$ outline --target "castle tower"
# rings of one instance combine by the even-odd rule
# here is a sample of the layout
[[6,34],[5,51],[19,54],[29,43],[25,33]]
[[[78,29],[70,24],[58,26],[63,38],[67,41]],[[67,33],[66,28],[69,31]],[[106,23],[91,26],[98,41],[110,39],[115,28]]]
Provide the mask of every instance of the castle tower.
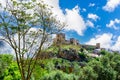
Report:
[[100,43],[96,43],[96,49],[100,49]]
[[65,34],[63,33],[59,33],[58,35],[57,33],[55,40],[54,38],[54,43],[57,44],[59,43],[64,44],[65,42]]
[[70,44],[77,45],[79,44],[79,41],[73,38],[70,38]]

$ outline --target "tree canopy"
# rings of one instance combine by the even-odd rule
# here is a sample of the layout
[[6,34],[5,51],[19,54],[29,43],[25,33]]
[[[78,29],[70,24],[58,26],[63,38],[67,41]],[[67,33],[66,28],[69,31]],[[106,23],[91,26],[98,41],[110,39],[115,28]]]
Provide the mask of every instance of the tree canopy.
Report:
[[[5,2],[7,3],[6,4],[3,8],[3,6],[1,6],[0,19],[0,35],[0,40],[4,40],[5,41],[11,46],[15,53],[18,66],[19,69],[22,77],[22,80],[29,80],[35,66],[38,58],[38,54],[40,54],[44,44],[50,38],[49,35],[55,34],[62,30],[64,26],[64,24],[54,18],[56,17],[52,15],[52,13],[51,8],[47,5],[41,0],[38,1],[34,0],[29,1],[19,0],[9,0]],[[26,75],[28,76],[25,76]]]

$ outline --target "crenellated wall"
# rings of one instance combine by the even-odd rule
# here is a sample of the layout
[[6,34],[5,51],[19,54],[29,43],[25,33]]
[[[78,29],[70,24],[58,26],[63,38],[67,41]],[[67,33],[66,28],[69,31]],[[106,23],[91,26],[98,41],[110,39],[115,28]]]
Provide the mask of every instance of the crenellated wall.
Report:
[[58,35],[57,33],[55,40],[54,38],[54,43],[57,44],[61,44],[59,43],[64,44],[68,44],[79,45],[79,41],[74,38],[70,38],[70,40],[66,40],[65,34],[63,33],[59,33]]
[[84,45],[86,44],[82,45],[80,44],[78,40],[74,38],[70,38],[70,40],[66,40],[65,34],[64,33],[60,33],[58,34],[57,34],[55,39],[54,40],[54,44],[70,44],[77,45],[81,45],[82,47],[88,49],[86,48],[96,49],[100,49],[100,43],[96,43],[96,45]]

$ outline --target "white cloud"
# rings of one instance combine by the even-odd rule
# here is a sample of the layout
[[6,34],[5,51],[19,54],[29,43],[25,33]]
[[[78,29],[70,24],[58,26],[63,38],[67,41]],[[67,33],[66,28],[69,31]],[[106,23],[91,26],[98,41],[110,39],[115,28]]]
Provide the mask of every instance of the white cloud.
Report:
[[113,51],[114,50],[120,51],[120,36],[119,36],[116,42],[112,47]]
[[86,42],[86,44],[95,45],[97,44],[95,43],[100,43],[101,47],[104,48],[110,48],[112,44],[112,39],[113,35],[110,33],[105,33],[101,35],[96,35],[95,37],[90,39],[90,41]]
[[87,20],[86,25],[86,26],[93,27],[94,27],[94,24],[89,20]]
[[[95,45],[97,44],[95,43],[100,43],[101,47],[104,48],[110,49],[116,51],[120,51],[120,36],[117,37],[117,36],[110,33],[105,33],[101,35],[97,35],[93,38],[92,38],[87,42],[84,44]],[[115,38],[115,39],[114,40],[114,38]],[[116,41],[116,39],[117,39],[117,40]],[[115,42],[115,43],[114,44],[114,42]]]
[[89,7],[94,7],[95,5],[95,3],[91,3],[90,2]]
[[7,5],[6,4],[6,0],[0,0],[0,4],[3,6]]
[[81,10],[84,12],[88,11],[84,8]]
[[120,4],[120,0],[107,0],[107,2],[105,6],[103,6],[103,10],[110,12],[114,11],[116,7],[118,7]]
[[83,35],[83,33],[86,28],[85,22],[82,16],[81,17],[79,10],[80,12],[80,8],[77,6],[76,6],[72,9],[65,9],[65,14],[64,14],[62,9],[60,8],[59,4],[59,0],[44,0],[46,4],[47,4],[53,7],[52,10],[53,14],[56,15],[57,15],[57,19],[61,21],[62,22],[66,22],[67,26],[65,29],[66,30],[71,30],[76,31],[79,35]]
[[53,15],[57,16],[57,19],[63,22],[65,22],[65,15],[64,15],[62,10],[59,5],[59,0],[44,0],[44,3],[49,5],[50,6],[54,8],[51,8],[53,13]]
[[93,20],[96,21],[101,18],[99,16],[95,14],[89,13],[88,16],[88,18]]
[[116,30],[120,29],[116,26],[116,24],[120,24],[120,20],[118,19],[114,19],[116,20],[110,20],[110,23],[105,25],[109,28],[112,28]]
[[65,15],[67,24],[68,26],[64,29],[68,30],[72,30],[76,31],[79,35],[83,35],[83,33],[86,28],[85,23],[82,17],[79,13],[79,7],[77,6],[71,10],[67,9],[66,10],[65,9],[66,13]]
[[[60,7],[59,4],[59,0],[44,0],[44,3],[51,7],[54,7],[50,9],[52,10],[54,16],[56,16],[56,19],[60,20],[61,22],[65,22],[68,26],[64,29],[69,30],[71,30],[76,31],[79,35],[83,35],[83,33],[86,28],[85,22],[82,16],[81,17],[79,10],[80,12],[80,8],[77,6],[76,6],[72,9],[65,9],[64,13],[63,11]],[[2,3],[3,1],[3,5],[5,5],[4,1],[2,0],[0,0]]]

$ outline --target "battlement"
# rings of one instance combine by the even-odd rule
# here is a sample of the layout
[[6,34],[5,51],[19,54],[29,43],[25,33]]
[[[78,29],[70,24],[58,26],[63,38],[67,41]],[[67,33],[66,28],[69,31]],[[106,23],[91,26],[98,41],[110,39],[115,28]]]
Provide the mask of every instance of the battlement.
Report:
[[79,41],[74,38],[70,38],[70,44],[79,45]]
[[100,49],[100,43],[96,43],[96,45],[91,45],[81,44],[82,47],[86,49],[92,50],[96,49]]
[[63,33],[59,33],[58,35],[57,33],[55,40],[54,38],[54,43],[57,44],[59,43],[64,44],[65,42],[65,34]]
[[70,40],[66,40],[65,34],[64,33],[60,33],[58,34],[57,34],[55,39],[54,40],[54,44],[69,44],[78,45],[79,43],[79,41],[74,38],[70,38]]
[[57,34],[55,39],[54,40],[54,44],[67,44],[80,45],[84,48],[89,49],[87,48],[96,49],[100,49],[100,43],[96,43],[96,45],[87,45],[83,44],[83,45],[79,43],[79,41],[78,40],[74,38],[70,38],[69,40],[66,40],[66,37],[64,33],[60,33],[58,34]]

